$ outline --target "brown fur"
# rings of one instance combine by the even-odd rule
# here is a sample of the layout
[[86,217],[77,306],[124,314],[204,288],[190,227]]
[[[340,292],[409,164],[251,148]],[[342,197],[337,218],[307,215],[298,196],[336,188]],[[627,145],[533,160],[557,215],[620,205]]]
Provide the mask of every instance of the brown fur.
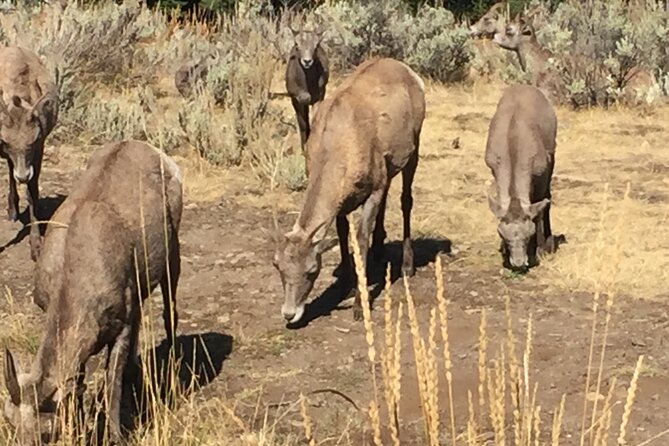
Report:
[[199,81],[203,81],[206,77],[208,73],[211,61],[209,57],[206,57],[197,62],[189,62],[184,64],[176,71],[174,76],[175,86],[181,95],[186,98],[190,97],[193,93],[194,88]]
[[532,79],[531,84],[537,87],[542,88],[548,87],[551,81],[548,71],[547,63],[550,56],[549,52],[542,48],[536,38],[535,29],[528,19],[521,17],[507,24],[503,31],[496,33],[493,41],[502,48],[516,53],[521,69],[526,72],[531,68]]
[[[107,391],[109,426],[113,436],[119,436],[121,425],[120,401],[122,376],[126,366],[135,362],[140,320],[140,303],[160,283],[164,302],[164,320],[169,342],[173,344],[176,324],[175,298],[180,269],[178,233],[182,209],[182,189],[179,169],[173,161],[153,147],[136,140],[105,145],[95,153],[69,195],[53,217],[44,241],[44,251],[37,264],[35,276],[35,301],[43,308],[48,308],[45,333],[29,374],[5,377],[11,398],[5,409],[21,438],[30,438],[36,429],[34,417],[27,416],[24,406],[32,406],[36,400],[42,408],[40,417],[52,415],[55,404],[74,392],[82,381],[86,360],[108,346]],[[22,389],[23,398],[11,392],[18,386]],[[13,369],[13,359],[8,354],[7,361]]]
[[[548,63],[551,53],[541,46],[536,37],[535,27],[531,22],[533,16],[526,14],[518,17],[513,21],[507,24],[504,31],[495,35],[494,42],[503,49],[512,51],[516,53],[521,69],[526,72],[532,72],[531,84],[545,91],[551,91],[555,89],[557,80],[554,74],[549,72]],[[628,102],[634,102],[637,90],[646,90],[656,83],[653,74],[639,67],[632,67],[622,78],[617,81],[618,87],[624,89],[624,99]],[[592,62],[576,55],[573,62],[587,67]]]
[[0,147],[0,158],[7,160],[9,171],[8,218],[12,221],[17,220],[19,215],[19,198],[17,188],[17,181],[27,183],[31,227],[30,232],[31,258],[35,261],[39,255],[41,242],[39,226],[37,224],[36,208],[39,200],[39,179],[45,139],[55,126],[58,113],[58,94],[56,85],[37,55],[27,49],[19,47],[1,47],[0,52],[0,139],[2,143]]
[[552,252],[554,248],[550,224],[551,181],[554,164],[556,142],[557,120],[553,107],[538,88],[526,85],[514,85],[506,89],[499,102],[495,113],[490,123],[485,155],[485,163],[491,170],[495,181],[493,187],[494,193],[489,195],[491,209],[500,221],[499,231],[510,257],[509,261],[513,267],[521,268],[535,264],[537,254],[545,251]]
[[[310,175],[303,208],[291,232],[286,234],[274,260],[283,280],[286,301],[282,310],[284,317],[296,322],[304,309],[304,303],[320,270],[320,247],[327,229],[336,220],[345,277],[352,279],[354,275],[348,249],[348,223],[345,216],[362,205],[362,214],[357,231],[362,257],[365,262],[370,235],[374,227],[372,251],[378,259],[382,254],[385,235],[383,224],[386,198],[391,179],[401,171],[403,176],[402,206],[404,221],[403,271],[410,275],[414,270],[410,233],[410,215],[412,204],[411,186],[418,160],[419,138],[425,114],[425,99],[423,82],[409,67],[393,59],[372,59],[361,64],[318,109],[313,119],[313,130],[307,143],[308,160]],[[354,315],[360,317],[360,301],[357,295]]]
[[[325,52],[321,46],[322,33],[318,31],[293,31],[294,45],[289,55],[285,75],[286,90],[291,98],[291,102],[295,113],[300,136],[301,147],[304,154],[307,140],[311,131],[309,115],[309,106],[315,106],[324,100],[329,76],[329,63]],[[307,68],[303,65],[304,61],[312,64]]]
[[482,37],[483,38],[492,39],[497,32],[503,32],[504,28],[504,16],[506,12],[506,2],[498,2],[491,6],[485,14],[481,16],[477,22],[470,26],[470,36],[476,38]]

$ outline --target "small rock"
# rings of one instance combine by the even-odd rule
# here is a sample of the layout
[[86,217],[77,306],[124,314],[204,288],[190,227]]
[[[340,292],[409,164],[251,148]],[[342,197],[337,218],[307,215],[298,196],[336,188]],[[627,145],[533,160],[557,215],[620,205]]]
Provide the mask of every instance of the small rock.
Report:
[[451,147],[454,149],[460,149],[461,145],[460,144],[460,139],[461,138],[457,137],[453,139],[451,143]]
[[470,296],[474,297],[478,297],[479,295],[479,293],[475,291],[471,291],[469,292]]
[[184,207],[185,210],[190,210],[197,209],[197,207],[198,207],[196,203],[190,203],[185,206]]
[[219,259],[215,261],[215,265],[218,266],[223,266],[225,263],[225,261],[221,259]]

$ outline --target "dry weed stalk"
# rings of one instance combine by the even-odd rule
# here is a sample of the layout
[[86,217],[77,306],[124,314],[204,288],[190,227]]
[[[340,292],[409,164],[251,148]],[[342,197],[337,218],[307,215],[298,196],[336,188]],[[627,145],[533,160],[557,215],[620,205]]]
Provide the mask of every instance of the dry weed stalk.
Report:
[[628,391],[623,413],[619,431],[619,435],[617,441],[617,445],[625,445],[626,443],[625,436],[626,438],[626,431],[635,397],[637,388],[639,375],[642,368],[644,355],[640,355],[638,359]]
[[430,419],[431,415],[430,400],[428,396],[427,380],[428,376],[427,364],[424,341],[420,333],[419,328],[414,300],[409,288],[407,276],[403,276],[410,327],[415,358],[417,378],[425,431],[425,435],[429,440],[428,444],[434,444],[438,439],[431,439],[431,428],[432,424]]
[[[599,301],[601,290],[601,279],[597,278],[594,285],[595,291],[593,295],[592,313],[593,315],[587,365],[586,378],[584,393],[583,408],[581,424],[580,446],[584,446],[586,433],[586,421],[588,409],[588,397],[592,376],[592,365],[593,359],[599,307]],[[605,220],[607,213],[609,183],[604,184],[604,194],[598,227],[600,227],[595,245],[596,249],[600,255],[594,259],[599,266],[596,270],[601,271],[603,262],[603,249],[605,244],[603,239],[605,231]],[[590,250],[588,257],[593,259],[594,253]],[[590,439],[592,442],[592,435]]]
[[400,446],[399,435],[399,421],[398,417],[400,392],[400,365],[399,358],[401,346],[400,339],[400,324],[402,317],[402,303],[399,304],[397,319],[395,323],[393,316],[392,303],[390,290],[391,282],[391,269],[389,264],[386,270],[386,274],[384,292],[384,324],[385,346],[382,355],[382,369],[384,388],[384,396],[388,412],[391,439],[393,445]]
[[444,366],[445,370],[448,391],[449,405],[450,425],[452,445],[455,446],[456,442],[456,435],[452,383],[453,379],[452,374],[452,365],[448,332],[448,303],[444,296],[444,287],[442,265],[441,257],[437,256],[435,264],[435,271],[437,290],[437,299],[440,321],[441,334],[443,345]]
[[530,314],[527,325],[526,342],[525,349],[523,355],[523,383],[521,395],[522,406],[521,411],[522,418],[521,423],[522,429],[521,440],[521,445],[531,445],[532,429],[532,423],[537,387],[536,383],[532,394],[530,391],[530,378],[529,371],[532,348],[532,335],[533,321],[532,314]]
[[435,446],[439,446],[439,404],[438,399],[439,385],[439,381],[437,369],[436,355],[437,349],[436,339],[437,323],[437,312],[435,308],[431,308],[428,337],[428,347],[426,350],[426,387],[427,393],[426,398],[429,403],[430,442]]
[[610,384],[608,393],[601,411],[601,415],[597,423],[597,432],[596,430],[594,445],[597,446],[606,446],[608,442],[608,436],[610,429],[612,413],[612,407],[611,402],[616,385],[616,378],[613,377]]
[[[534,422],[533,426],[534,432],[534,446],[539,446],[540,444],[540,431],[541,417],[540,419],[541,406],[536,406],[534,413]],[[531,444],[528,441],[528,446]],[[536,386],[535,388],[535,395],[536,393]]]
[[315,446],[316,442],[313,436],[312,427],[312,422],[307,409],[307,399],[301,392],[300,397],[300,406],[304,432],[305,438],[308,442],[310,446]]
[[399,435],[399,416],[401,393],[401,375],[402,377],[401,368],[401,323],[404,315],[403,310],[403,304],[401,301],[398,308],[397,317],[395,327],[395,352],[391,369],[392,375],[392,381],[393,397],[395,405],[394,421],[397,426],[398,432]]
[[[602,338],[598,371],[596,387],[591,420],[591,427],[593,426],[597,413],[597,407],[600,391],[608,338],[611,315],[615,293],[616,278],[622,254],[622,249],[620,240],[622,233],[623,217],[623,213],[620,213],[614,232],[614,241],[613,246],[615,250],[613,255],[609,256],[610,262],[606,264],[611,266],[606,277],[610,278],[607,287],[607,299],[605,309],[605,314],[604,331]],[[622,201],[626,203],[629,197],[630,189],[630,183],[627,183],[626,190]]]
[[481,319],[479,329],[479,341],[478,364],[478,373],[479,377],[478,382],[479,406],[480,409],[479,420],[482,420],[483,414],[483,410],[485,406],[486,367],[486,351],[487,347],[486,324],[486,311],[483,307],[481,314]]
[[468,411],[467,434],[467,446],[479,446],[478,437],[478,426],[477,428],[475,413],[473,400],[471,391],[468,389]]
[[505,313],[507,336],[507,356],[509,359],[509,383],[511,396],[513,407],[513,420],[514,438],[516,445],[521,445],[521,420],[520,385],[519,364],[516,353],[515,340],[513,332],[513,326],[510,305],[510,297],[507,293],[505,297]]
[[560,404],[556,410],[554,414],[552,426],[551,437],[551,446],[559,446],[559,441],[562,422],[564,413],[564,409],[566,394],[563,394],[561,398]]
[[[369,413],[373,431],[375,444],[381,446],[381,434],[380,421],[378,407],[378,389],[376,375],[376,353],[373,326],[370,305],[366,274],[363,264],[359,245],[354,231],[350,232],[350,243],[352,246],[356,273],[358,282],[357,286],[360,296],[364,325],[368,347],[368,358],[370,362],[373,386],[374,401],[370,402]],[[351,223],[349,218],[349,225]]]
[[506,445],[505,422],[505,365],[504,351],[502,350],[500,354],[502,358],[494,360],[492,366],[488,371],[488,377],[487,381],[489,400],[489,407],[490,417],[494,433],[495,445]]

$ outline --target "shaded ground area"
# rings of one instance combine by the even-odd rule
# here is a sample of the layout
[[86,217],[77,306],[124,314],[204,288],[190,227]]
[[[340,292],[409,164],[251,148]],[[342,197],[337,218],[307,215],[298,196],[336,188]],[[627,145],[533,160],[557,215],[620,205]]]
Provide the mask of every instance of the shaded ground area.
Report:
[[[564,420],[565,444],[578,444],[592,316],[592,294],[585,290],[579,275],[585,264],[566,266],[565,259],[576,262],[578,252],[585,251],[583,237],[597,225],[596,210],[570,217],[567,212],[579,208],[579,195],[586,208],[599,206],[591,190],[599,187],[589,171],[580,173],[566,162],[556,170],[556,231],[565,233],[569,241],[556,256],[522,278],[501,274],[498,241],[481,192],[485,171],[477,164],[471,173],[466,166],[480,162],[481,135],[477,141],[467,140],[467,122],[480,134],[485,122],[476,114],[450,122],[449,135],[462,137],[464,148],[441,157],[441,139],[429,135],[416,186],[416,251],[419,267],[410,284],[423,328],[434,305],[435,287],[433,261],[437,254],[443,259],[447,297],[451,300],[449,325],[454,374],[454,401],[457,426],[467,426],[467,390],[471,390],[476,401],[479,326],[482,308],[486,310],[489,354],[493,355],[506,336],[505,295],[510,295],[515,331],[521,349],[528,317],[532,313],[534,330],[530,377],[539,384],[538,401],[542,408],[542,423],[548,425],[563,393],[567,395]],[[247,191],[240,189],[232,193],[230,189],[211,202],[194,202],[194,193],[186,200],[182,230],[182,275],[178,294],[179,326],[182,347],[195,356],[204,356],[197,345],[203,338],[209,352],[201,362],[204,388],[199,392],[201,398],[220,397],[235,401],[237,413],[251,420],[259,407],[258,425],[266,409],[271,416],[283,410],[301,394],[329,387],[343,393],[363,408],[373,395],[363,325],[353,321],[350,300],[340,302],[326,292],[336,279],[332,274],[340,259],[337,247],[325,253],[323,270],[314,291],[313,320],[300,329],[287,329],[280,314],[281,290],[279,278],[271,264],[274,246],[269,232],[273,198],[249,200]],[[619,377],[613,397],[623,403],[637,356],[645,354],[645,364],[627,437],[635,444],[669,427],[669,359],[665,338],[669,325],[667,306],[656,303],[665,295],[641,290],[638,295],[623,286],[624,295],[616,297],[604,369],[604,390],[613,376]],[[31,301],[32,273],[28,241],[16,237],[22,225],[0,221],[0,291],[6,287],[26,321],[37,326],[44,316]],[[364,417],[346,400],[330,392],[310,396],[310,409],[318,438],[336,440],[345,430],[357,435]],[[409,326],[401,334],[403,398],[401,404],[404,444],[423,444],[417,437],[422,428]],[[65,195],[84,157],[64,149],[57,159],[46,158],[42,187],[45,213]],[[648,154],[634,174],[652,176],[637,187],[633,205],[667,207],[666,186],[656,175],[667,175],[664,162]],[[388,251],[394,270],[391,292],[396,304],[404,298],[404,287],[398,276],[400,251],[399,196],[393,191],[389,200]],[[17,350],[23,365],[39,340],[38,330],[26,336],[3,333],[4,341]],[[299,407],[284,416],[280,430],[301,432]],[[383,297],[375,300],[373,314],[377,336],[382,337]],[[156,349],[163,338],[159,298],[154,298]],[[613,154],[604,163],[624,174],[628,155]],[[293,193],[281,207],[297,209],[301,195]],[[296,215],[280,212],[280,225],[288,229]],[[586,232],[568,221],[590,220]],[[612,181],[612,189],[619,199],[625,186]],[[0,301],[0,314],[9,314],[9,302]],[[470,207],[478,210],[477,218],[464,218]],[[657,262],[664,262],[665,251],[657,249]],[[656,242],[666,248],[663,238],[646,247],[652,253]],[[0,203],[6,203],[6,190],[0,187]],[[654,267],[634,264],[631,272]],[[566,132],[574,122],[564,115]],[[642,280],[665,280],[660,275]],[[434,112],[430,119],[440,119],[440,112]],[[452,119],[459,111],[446,114]]]

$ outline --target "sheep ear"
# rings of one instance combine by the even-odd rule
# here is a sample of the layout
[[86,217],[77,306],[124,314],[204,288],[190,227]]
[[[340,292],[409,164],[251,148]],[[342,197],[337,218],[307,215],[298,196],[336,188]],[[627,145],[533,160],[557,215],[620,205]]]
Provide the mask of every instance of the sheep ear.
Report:
[[7,348],[5,351],[4,374],[5,384],[11,400],[13,404],[18,406],[21,402],[20,386],[18,380],[15,362],[13,356]]
[[530,218],[533,219],[542,212],[545,208],[550,202],[550,200],[548,199],[544,199],[540,201],[532,204],[531,204],[529,208],[529,212],[528,213]]

